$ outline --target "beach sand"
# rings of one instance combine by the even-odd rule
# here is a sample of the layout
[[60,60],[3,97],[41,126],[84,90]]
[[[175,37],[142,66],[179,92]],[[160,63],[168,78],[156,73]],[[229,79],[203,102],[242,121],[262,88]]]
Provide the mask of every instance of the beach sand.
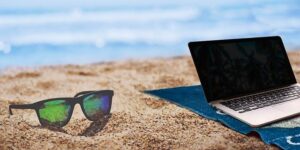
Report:
[[[142,93],[141,91],[145,90],[197,84],[200,83],[193,63],[191,57],[186,56],[171,58],[160,58],[144,60],[131,60],[119,62],[111,62],[86,65],[47,66],[38,68],[10,69],[5,71],[0,77],[0,149],[104,149],[278,149],[274,146],[266,145],[258,138],[254,136],[246,136],[233,131],[219,123],[206,119],[180,107],[162,100]],[[110,118],[106,124],[94,123],[86,119],[83,114],[79,105],[75,107],[71,121],[62,130],[51,130],[41,127],[38,121],[36,114],[33,110],[13,110],[14,114],[9,117],[8,112],[8,105],[11,103],[30,103],[49,98],[62,97],[71,97],[78,92],[88,90],[100,90],[102,89],[111,89],[115,91]],[[291,52],[289,56],[298,81],[300,78],[300,52]]]

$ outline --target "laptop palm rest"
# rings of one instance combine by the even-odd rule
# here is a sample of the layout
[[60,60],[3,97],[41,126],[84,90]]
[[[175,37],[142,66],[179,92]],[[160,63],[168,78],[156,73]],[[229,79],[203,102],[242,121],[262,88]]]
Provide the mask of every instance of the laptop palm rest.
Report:
[[242,121],[250,125],[251,126],[256,127],[271,123],[282,119],[290,117],[299,113],[300,105],[300,99],[296,100],[294,100],[282,103],[267,107],[251,111],[244,113],[239,113],[230,109],[229,109],[225,106],[219,103],[218,104],[214,104],[214,106],[237,119]]
[[299,113],[300,109],[300,99],[296,99],[298,100],[294,100],[279,104],[271,106],[272,107],[275,109],[279,110],[283,112],[288,112],[286,113],[292,114]]

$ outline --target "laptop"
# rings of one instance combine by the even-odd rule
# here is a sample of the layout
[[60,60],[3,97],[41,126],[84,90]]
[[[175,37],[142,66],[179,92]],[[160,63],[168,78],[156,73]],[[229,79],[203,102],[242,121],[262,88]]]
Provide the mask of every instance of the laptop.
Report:
[[300,113],[300,87],[294,75],[285,49],[282,40],[279,36],[274,36],[270,37],[261,37],[240,39],[236,39],[209,41],[204,41],[190,42],[188,45],[198,74],[208,103],[214,107],[233,117],[254,127],[258,127],[289,117],[296,115]]

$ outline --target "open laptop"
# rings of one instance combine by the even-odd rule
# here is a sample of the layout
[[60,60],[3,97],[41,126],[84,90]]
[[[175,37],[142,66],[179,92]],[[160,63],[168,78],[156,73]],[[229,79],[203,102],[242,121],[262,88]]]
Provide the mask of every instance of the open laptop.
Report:
[[294,75],[282,41],[278,35],[271,37],[266,37],[239,39],[191,42],[188,44],[207,100],[209,104],[226,113],[254,127],[260,126],[285,118],[293,116],[300,113],[300,87],[296,80]]

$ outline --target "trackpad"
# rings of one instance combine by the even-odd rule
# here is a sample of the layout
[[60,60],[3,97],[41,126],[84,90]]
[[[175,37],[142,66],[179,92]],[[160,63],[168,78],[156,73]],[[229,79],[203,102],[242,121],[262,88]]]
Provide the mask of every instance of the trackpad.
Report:
[[272,106],[274,108],[281,111],[291,114],[299,113],[300,111],[300,99],[296,99],[298,100],[294,100],[279,104]]

